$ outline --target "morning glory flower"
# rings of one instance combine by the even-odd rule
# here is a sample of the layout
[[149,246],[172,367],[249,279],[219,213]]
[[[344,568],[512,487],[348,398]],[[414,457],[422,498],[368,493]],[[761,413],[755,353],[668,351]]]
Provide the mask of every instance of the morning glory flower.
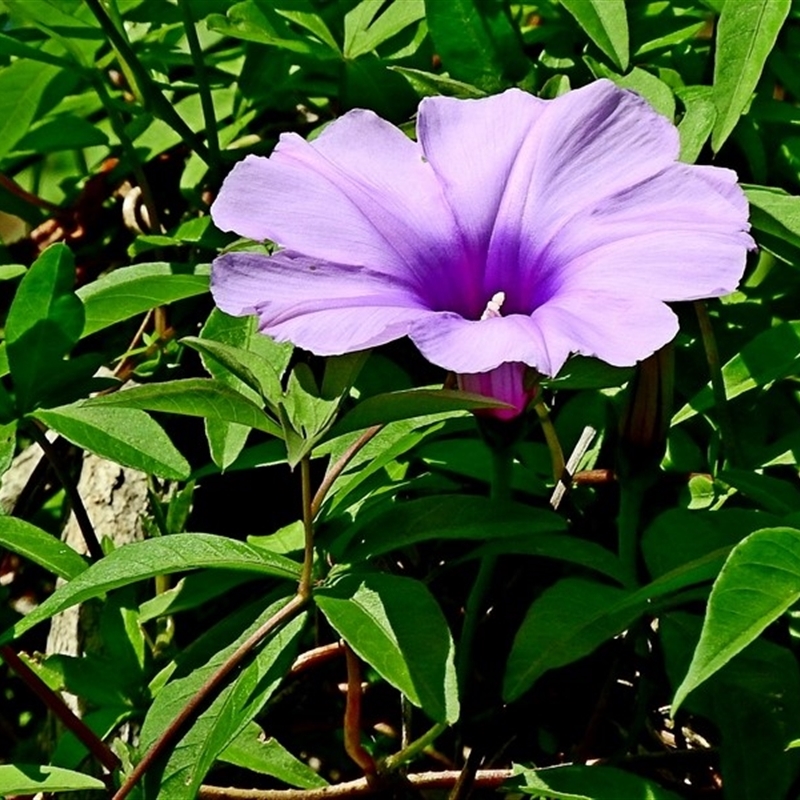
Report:
[[523,383],[526,367],[554,377],[572,353],[597,357],[615,366],[631,366],[674,338],[678,328],[676,316],[666,303],[727,295],[738,286],[750,246],[747,202],[731,170],[678,163],[678,130],[637,95],[602,80],[552,100],[543,100],[516,89],[482,99],[425,98],[419,106],[416,142],[369,110],[352,110],[333,122],[311,143],[292,133],[283,135],[270,158],[249,156],[228,175],[210,212],[217,227],[256,240],[271,240],[283,248],[271,256],[232,251],[213,262],[212,292],[218,307],[232,315],[258,314],[261,332],[321,355],[343,354],[409,336],[429,361],[457,374],[462,388],[494,396],[513,407],[497,414],[505,419],[518,415],[530,399]]

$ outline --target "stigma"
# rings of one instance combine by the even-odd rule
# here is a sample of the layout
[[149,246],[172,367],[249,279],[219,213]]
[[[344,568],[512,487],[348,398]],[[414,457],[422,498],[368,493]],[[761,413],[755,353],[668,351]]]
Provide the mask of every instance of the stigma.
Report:
[[501,316],[501,309],[506,297],[505,292],[501,291],[495,293],[488,302],[480,318],[482,320]]

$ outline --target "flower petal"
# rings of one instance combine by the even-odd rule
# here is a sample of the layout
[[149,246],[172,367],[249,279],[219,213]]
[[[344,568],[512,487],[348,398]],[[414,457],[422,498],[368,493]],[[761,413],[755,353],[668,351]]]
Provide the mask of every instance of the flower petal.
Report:
[[422,306],[408,284],[392,277],[363,268],[323,262],[286,251],[270,256],[241,252],[228,253],[215,260],[212,271],[211,291],[218,306],[224,311],[235,316],[258,314],[261,331],[280,341],[287,341],[320,355],[336,355],[376,346],[406,335],[416,320],[432,313]]
[[448,244],[453,241],[453,223],[432,170],[424,163],[419,147],[395,127],[368,111],[354,110],[334,122],[311,144],[295,134],[284,134],[270,158],[249,156],[233,168],[211,210],[216,226],[256,240],[270,239],[285,247],[329,262],[362,266],[401,277],[414,275],[421,284],[429,280],[430,270],[437,269],[449,252]]
[[638,95],[619,88],[609,81],[601,80],[549,102],[526,140],[509,176],[487,259],[486,291],[507,291],[509,265],[513,264],[524,273],[536,270],[539,256],[560,227],[585,209],[590,209],[605,198],[638,184],[674,163],[680,150],[677,130],[667,119],[659,115]]
[[530,320],[540,331],[550,357],[547,364],[535,365],[545,374],[555,377],[570,353],[597,357],[614,366],[630,366],[648,356],[673,339],[678,330],[677,317],[668,306],[658,300],[642,297],[626,297],[605,292],[577,291],[562,295],[550,301],[535,311]]
[[605,199],[598,207],[571,220],[555,237],[544,260],[548,262],[547,273],[559,273],[550,280],[565,289],[617,291],[621,294],[647,296],[668,301],[688,300],[725,295],[735,290],[744,270],[747,251],[755,245],[748,233],[748,206],[744,194],[736,185],[735,173],[722,169],[676,164],[638,185]]
[[482,99],[462,100],[444,97],[425,98],[420,104],[417,123],[418,138],[425,154],[441,185],[448,203],[457,221],[460,237],[459,245],[465,252],[466,279],[474,288],[475,293],[468,316],[477,317],[488,299],[482,279],[486,255],[508,179],[525,141],[548,103],[516,88],[500,94]]
[[[547,348],[540,330],[527,315],[515,315],[477,320],[468,320],[445,311],[417,320],[408,334],[425,357],[433,363],[460,374],[467,374],[487,372],[507,362],[519,362],[538,367],[548,362]],[[568,351],[562,356],[566,360]]]

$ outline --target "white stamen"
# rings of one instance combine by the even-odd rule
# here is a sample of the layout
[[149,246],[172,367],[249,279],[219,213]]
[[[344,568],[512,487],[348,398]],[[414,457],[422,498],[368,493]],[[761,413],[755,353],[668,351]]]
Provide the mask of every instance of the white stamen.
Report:
[[494,294],[487,304],[486,308],[481,316],[481,320],[485,320],[491,318],[501,316],[501,309],[506,297],[505,292],[501,291]]

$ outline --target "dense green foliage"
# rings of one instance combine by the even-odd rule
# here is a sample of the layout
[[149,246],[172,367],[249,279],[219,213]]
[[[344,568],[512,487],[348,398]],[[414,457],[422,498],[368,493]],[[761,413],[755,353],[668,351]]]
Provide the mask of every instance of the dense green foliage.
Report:
[[[12,476],[26,447],[46,447],[55,473],[36,468],[0,521],[0,796],[69,791],[187,800],[215,786],[314,789],[367,774],[375,786],[406,792],[423,769],[478,770],[476,784],[544,798],[786,800],[800,796],[800,649],[796,610],[800,592],[800,135],[800,2],[778,0],[241,0],[0,0],[0,290],[5,341],[0,346],[0,469]],[[216,311],[208,292],[210,263],[221,249],[262,247],[216,230],[207,211],[227,171],[248,153],[267,155],[285,130],[311,137],[348,108],[369,108],[413,133],[412,117],[422,96],[481,97],[514,85],[548,99],[602,77],[639,93],[679,127],[682,161],[732,167],[746,189],[756,243],[740,290],[721,300],[677,305],[682,328],[673,344],[631,370],[576,357],[542,389],[512,449],[511,501],[490,500],[493,428],[470,413],[493,401],[457,391],[406,342],[326,360],[276,343],[256,332],[255,321]],[[143,541],[115,546],[83,519],[87,556],[60,541],[84,450],[149,476]],[[101,642],[76,655],[44,653],[47,620],[80,603],[94,611]],[[79,696],[88,730],[46,735],[45,708],[64,690]],[[485,600],[476,608],[471,591],[480,563],[496,562]],[[132,772],[148,751],[157,756],[133,787]]]

